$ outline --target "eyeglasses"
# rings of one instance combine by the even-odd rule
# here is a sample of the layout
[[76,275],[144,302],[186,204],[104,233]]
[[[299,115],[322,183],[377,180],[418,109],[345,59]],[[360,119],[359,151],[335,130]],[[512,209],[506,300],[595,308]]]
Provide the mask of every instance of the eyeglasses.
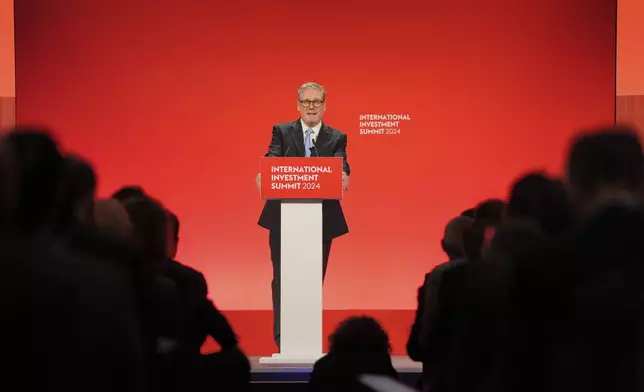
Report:
[[308,100],[303,100],[299,102],[305,108],[309,108],[311,105],[312,104],[314,108],[318,108],[321,107],[324,102],[325,101],[320,100],[316,100],[312,101]]

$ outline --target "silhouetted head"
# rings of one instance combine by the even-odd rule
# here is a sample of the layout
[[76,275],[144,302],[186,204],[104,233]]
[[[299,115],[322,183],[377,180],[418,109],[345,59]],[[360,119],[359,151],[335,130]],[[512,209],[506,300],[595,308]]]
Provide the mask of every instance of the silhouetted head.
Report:
[[441,242],[442,248],[448,256],[450,260],[454,260],[462,258],[465,256],[463,246],[463,234],[466,229],[473,225],[474,219],[464,216],[458,216],[449,221],[445,229],[443,238]]
[[127,200],[124,204],[132,226],[132,235],[133,243],[143,257],[146,264],[150,267],[159,271],[166,267],[167,259],[167,216],[166,211],[161,204],[149,198],[132,198]]
[[478,204],[475,210],[475,218],[477,222],[488,225],[498,225],[502,220],[505,214],[506,204],[503,200],[497,199],[488,199]]
[[474,208],[469,208],[469,209],[462,211],[460,215],[463,216],[473,218],[477,217],[476,216],[476,209]]
[[618,126],[584,133],[575,139],[570,150],[567,167],[567,180],[571,196],[575,206],[587,211],[598,205],[617,201],[634,203],[641,202],[643,186],[644,157],[640,140],[635,130],[627,127]]
[[92,167],[88,162],[81,158],[73,156],[65,156],[63,164],[63,177],[61,183],[61,198],[58,217],[56,224],[56,229],[60,232],[65,232],[79,225],[89,226],[93,226],[94,222],[94,203],[96,188],[96,176]]
[[168,258],[175,260],[178,248],[180,223],[178,217],[171,211],[167,210],[168,224]]
[[569,227],[571,220],[571,207],[568,195],[564,185],[561,181],[553,179],[543,173],[535,172],[526,175],[518,179],[513,185],[510,194],[507,210],[508,218],[532,221],[539,225],[548,236],[559,236]]
[[477,261],[481,259],[484,245],[486,232],[493,227],[493,226],[475,221],[472,225],[464,230],[462,239],[463,243],[463,249],[466,259],[472,261]]
[[115,199],[121,202],[125,202],[127,200],[132,198],[143,197],[148,197],[142,187],[135,185],[131,185],[129,186],[125,186],[119,189],[112,194],[111,198]]
[[358,317],[351,317],[341,322],[329,338],[329,352],[348,354],[388,354],[390,350],[390,346],[388,334],[376,320],[367,316],[362,316]]
[[15,189],[13,206],[9,214],[11,223],[16,229],[25,231],[44,230],[51,230],[56,218],[59,196],[60,183],[63,171],[63,157],[56,142],[49,134],[47,130],[42,129],[18,128],[6,135],[2,142],[11,158]]
[[521,260],[526,256],[532,254],[543,246],[544,232],[537,222],[533,220],[521,219],[508,219],[496,228],[494,235],[484,252],[483,258],[487,260],[493,260],[502,264],[511,263]]
[[122,203],[115,199],[105,199],[96,201],[94,208],[94,218],[97,228],[122,240],[127,240],[131,238],[132,234],[132,226],[126,209]]

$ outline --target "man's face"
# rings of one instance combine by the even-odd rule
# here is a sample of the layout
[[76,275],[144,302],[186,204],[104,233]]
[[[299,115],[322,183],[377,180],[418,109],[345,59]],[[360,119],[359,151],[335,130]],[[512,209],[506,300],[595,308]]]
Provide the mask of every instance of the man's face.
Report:
[[321,122],[322,120],[326,105],[323,99],[323,95],[321,91],[311,88],[307,88],[299,94],[298,110],[304,123],[309,126],[314,126]]

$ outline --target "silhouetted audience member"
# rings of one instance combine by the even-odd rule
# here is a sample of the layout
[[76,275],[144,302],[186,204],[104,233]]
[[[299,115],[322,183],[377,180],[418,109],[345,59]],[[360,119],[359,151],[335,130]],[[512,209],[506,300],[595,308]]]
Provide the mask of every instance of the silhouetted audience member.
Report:
[[644,166],[641,157],[641,146],[636,131],[626,128],[617,128],[591,134],[584,134],[577,139],[570,152],[567,168],[567,179],[570,186],[569,190],[575,206],[579,207],[579,215],[590,215],[607,205],[638,205],[641,201],[641,185]]
[[371,390],[359,382],[357,376],[364,374],[374,374],[390,376],[398,379],[398,374],[391,363],[389,338],[387,334],[377,321],[370,317],[363,316],[361,317],[352,317],[342,322],[329,337],[329,353],[315,363],[309,385],[311,391],[367,391]]
[[180,226],[180,222],[176,214],[168,210],[167,209],[168,227],[168,257],[172,260],[176,259],[176,257],[178,250],[179,238]]
[[[516,284],[515,279],[516,269],[522,267],[515,264],[538,253],[552,241],[558,239],[569,229],[571,218],[571,209],[566,190],[562,182],[550,178],[542,173],[530,173],[521,177],[513,184],[510,194],[506,217],[501,223],[494,228],[494,234],[482,255],[483,262],[480,267],[475,281],[470,285],[471,295],[477,298],[477,305],[486,316],[478,330],[485,331],[486,336],[479,336],[481,340],[495,341],[494,346],[486,347],[480,343],[477,347],[479,351],[478,358],[500,377],[507,360],[507,353],[499,347],[507,340],[507,332],[511,309],[511,297]],[[488,380],[489,385],[497,385],[501,380]],[[468,357],[476,357],[472,352],[468,352]],[[484,348],[488,354],[482,352]]]
[[460,215],[463,216],[468,217],[473,219],[476,218],[476,209],[474,208],[470,208],[463,211],[462,211]]
[[[223,315],[208,297],[208,288],[204,276],[198,271],[175,260],[179,238],[179,218],[173,213],[166,210],[168,219],[168,256],[170,260],[165,273],[175,284],[180,297],[182,313],[183,335],[180,347],[182,358],[187,367],[184,374],[193,379],[194,388],[205,387],[210,384],[214,387],[223,383],[228,384],[236,390],[242,390],[249,387],[250,377],[250,363],[238,346],[237,338],[231,326]],[[220,346],[221,352],[205,355],[201,355],[200,349],[206,340],[207,336],[211,336]]]
[[514,263],[531,255],[547,245],[547,241],[560,238],[569,228],[571,220],[571,208],[567,192],[562,182],[553,179],[542,173],[535,172],[520,177],[512,186],[508,203],[506,219],[494,228],[494,234],[489,245],[484,247],[483,257],[485,260],[486,278],[490,280],[484,283],[490,288],[483,288],[482,296],[496,296],[495,301],[505,302],[514,283],[513,278],[515,267]]
[[[19,129],[8,134],[2,141],[2,150],[11,156],[11,183],[1,192],[15,193],[4,206],[10,209],[1,215],[7,218],[0,248],[6,254],[2,258],[2,306],[8,316],[1,322],[3,354],[7,359],[3,367],[3,385],[10,390],[31,390],[61,388],[66,390],[127,391],[138,391],[145,386],[142,372],[141,337],[133,304],[134,298],[128,278],[117,268],[89,257],[79,257],[70,253],[52,239],[52,229],[60,212],[58,195],[63,174],[63,158],[56,143],[43,131],[36,129]],[[44,343],[37,336],[48,336],[52,338]]]
[[214,338],[223,350],[233,349],[237,348],[237,339],[229,323],[208,298],[208,290],[206,281],[202,273],[175,260],[179,236],[179,221],[174,213],[167,211],[170,229],[169,248],[170,259],[166,273],[176,284],[183,300],[183,308],[190,310],[190,315],[184,314],[190,326],[188,335],[192,335],[188,339],[185,349],[197,355],[208,335]]
[[114,199],[105,199],[96,201],[94,208],[94,220],[98,229],[116,238],[124,240],[129,240],[132,234],[132,227],[126,210],[122,203]]
[[464,254],[465,252],[465,259],[472,261],[479,261],[482,257],[486,236],[486,235],[493,227],[479,221],[475,220],[472,225],[464,230],[462,239]]
[[137,185],[129,185],[121,188],[114,192],[111,196],[112,199],[115,199],[121,202],[125,202],[129,199],[134,198],[147,197],[146,193],[142,187]]
[[464,234],[464,242],[473,252],[470,256],[471,259],[479,260],[482,256],[484,249],[489,243],[494,234],[495,229],[504,219],[506,212],[507,205],[502,199],[488,199],[479,203],[475,209],[475,219],[474,223]]
[[4,232],[8,226],[12,224],[14,209],[18,202],[18,196],[19,192],[18,188],[20,184],[18,163],[11,148],[4,137],[0,135],[0,233]]
[[[467,263],[460,263],[444,273],[437,296],[438,300],[434,306],[439,310],[434,312],[433,328],[424,331],[421,336],[432,349],[430,365],[434,372],[426,371],[424,363],[423,376],[423,391],[442,392],[470,391],[474,390],[485,391],[492,385],[493,371],[498,362],[495,347],[503,333],[499,314],[503,311],[497,300],[498,290],[494,285],[499,283],[496,269],[487,264],[489,249],[484,247],[488,233],[492,230],[496,233],[499,222],[492,227],[489,220],[484,222],[479,221],[474,224],[464,233],[463,240]],[[428,379],[426,373],[433,376]]]
[[475,211],[474,215],[477,222],[484,225],[493,226],[498,225],[502,220],[505,214],[506,208],[506,204],[503,200],[497,199],[489,199],[480,203],[475,207]]
[[40,232],[52,232],[56,218],[56,206],[58,202],[56,196],[60,187],[63,168],[63,159],[55,142],[42,129],[16,129],[4,138],[4,142],[10,151],[17,183],[15,199],[16,203],[10,211],[10,219],[14,229],[22,231],[32,232],[36,230]]
[[73,235],[74,230],[75,231],[94,227],[94,216],[93,212],[96,187],[96,175],[91,165],[84,160],[80,158],[72,156],[65,156],[63,164],[63,174],[61,184],[59,208],[59,215],[56,224],[55,230],[58,236],[66,236]]
[[164,275],[168,267],[167,250],[167,219],[164,207],[153,199],[146,198],[131,198],[126,200],[125,207],[132,225],[132,243],[138,256],[141,260],[144,279],[141,282],[144,307],[142,309],[143,328],[146,339],[146,349],[149,381],[154,389],[171,391],[178,387],[180,362],[179,347],[182,337],[180,297],[175,283]]
[[542,173],[530,173],[521,177],[513,184],[509,198],[507,213],[508,218],[535,221],[549,237],[555,238],[560,236],[570,227],[572,216],[572,209],[567,191],[564,184],[560,181],[553,179]]
[[630,129],[616,128],[583,134],[574,141],[568,158],[567,171],[569,189],[576,211],[574,230],[560,241],[531,258],[518,261],[517,288],[513,294],[513,339],[509,345],[515,347],[510,363],[514,365],[508,372],[510,389],[532,391],[640,391],[644,386],[642,382],[644,299],[640,294],[644,273],[644,213],[641,203],[644,184],[642,173],[644,162],[641,143],[636,133]]
[[419,287],[417,295],[417,302],[418,304],[414,320],[406,346],[408,355],[415,361],[422,362],[426,361],[429,354],[430,348],[422,346],[420,335],[423,328],[423,323],[428,323],[434,319],[433,312],[437,311],[438,293],[442,275],[445,271],[465,261],[465,252],[463,244],[463,234],[472,226],[474,219],[463,216],[459,216],[450,220],[446,226],[441,244],[444,251],[448,257],[448,261],[438,265],[425,275],[424,283]]
[[451,368],[457,364],[465,351],[465,341],[468,335],[469,320],[464,312],[475,306],[467,301],[471,288],[469,287],[479,269],[485,232],[488,226],[480,222],[473,221],[462,233],[462,245],[465,258],[445,264],[438,270],[440,279],[433,281],[434,270],[429,274],[423,287],[419,292],[423,299],[416,313],[421,325],[415,327],[417,335],[414,339],[418,345],[414,348],[408,341],[408,353],[412,359],[423,362],[422,391],[449,391],[454,372]]
[[463,216],[455,217],[447,224],[441,244],[443,250],[447,255],[450,261],[460,259],[465,257],[463,246],[463,233],[473,224],[474,220],[471,218]]
[[[83,386],[72,369],[77,368],[82,360],[82,343],[78,338],[82,325],[77,316],[81,309],[78,299],[78,291],[72,279],[60,275],[55,257],[50,257],[38,248],[34,248],[28,237],[16,234],[12,227],[18,196],[21,192],[20,162],[5,138],[0,143],[0,224],[2,228],[0,235],[0,305],[4,311],[0,328],[0,342],[4,359],[2,369],[2,384],[4,390],[21,391],[43,390],[50,388],[62,388],[79,392]],[[45,331],[56,338],[45,344],[35,338]]]
[[[56,223],[56,235],[60,241],[67,245],[68,249],[77,254],[103,260],[119,267],[123,272],[131,277],[136,292],[140,276],[141,262],[130,243],[132,239],[129,235],[119,235],[109,230],[105,230],[97,225],[95,210],[96,176],[94,171],[90,164],[78,157],[68,156],[64,160],[63,173],[63,179],[60,191],[61,201]],[[112,210],[122,214],[124,221],[118,223],[123,227],[129,227],[129,216],[122,205],[117,211],[116,206],[112,205]],[[108,202],[101,202],[101,209]],[[114,213],[109,217],[114,219]],[[102,219],[109,218],[105,215]]]
[[[518,180],[512,188],[507,210],[502,202],[498,200],[482,204],[480,209],[488,209],[484,218],[479,220],[465,235],[464,241],[472,258],[480,261],[452,274],[446,274],[444,290],[440,292],[451,301],[452,312],[460,314],[448,322],[452,342],[448,356],[446,377],[441,380],[435,389],[447,391],[500,390],[504,386],[508,363],[508,339],[511,308],[511,294],[514,288],[515,263],[537,251],[546,244],[545,229],[551,237],[558,237],[569,227],[570,211],[566,192],[561,183],[553,180],[540,173],[532,173]],[[445,324],[445,320],[440,320],[440,324]],[[457,301],[451,300],[460,295]]]
[[523,219],[507,219],[495,228],[493,237],[484,250],[481,261],[470,273],[465,301],[466,306],[461,311],[464,315],[466,331],[461,337],[459,353],[450,365],[451,375],[445,390],[466,392],[472,390],[491,391],[504,391],[505,379],[510,361],[507,352],[514,348],[508,343],[512,306],[512,295],[515,285],[514,276],[517,262],[531,256],[547,243],[548,238],[538,223],[533,220]]
[[498,267],[505,271],[510,270],[514,267],[513,262],[518,259],[529,256],[530,252],[538,251],[542,247],[546,245],[546,235],[544,231],[537,221],[532,219],[508,219],[496,228],[493,238],[483,257],[487,266]]
[[[98,227],[96,223],[95,208],[96,176],[94,171],[90,164],[78,157],[66,156],[63,168],[63,179],[60,192],[62,196],[56,224],[56,235],[60,241],[64,243],[71,252],[83,257],[89,257],[113,264],[114,267],[118,267],[122,273],[130,277],[134,292],[139,296],[140,270],[142,264],[130,244],[131,238],[127,236],[120,236]],[[121,207],[126,220],[123,224],[129,224],[129,218],[126,211]]]
[[133,231],[133,242],[150,269],[159,272],[163,272],[168,265],[167,252],[167,221],[165,209],[157,202],[149,198],[137,198],[127,200],[124,205],[129,216]]

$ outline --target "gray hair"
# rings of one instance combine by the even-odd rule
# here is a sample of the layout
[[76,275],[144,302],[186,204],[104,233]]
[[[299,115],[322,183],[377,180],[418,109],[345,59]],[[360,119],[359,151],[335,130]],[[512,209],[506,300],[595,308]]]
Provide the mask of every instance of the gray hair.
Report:
[[308,82],[303,84],[302,84],[298,90],[298,101],[300,98],[300,96],[302,92],[306,89],[312,89],[320,91],[322,94],[322,100],[325,100],[326,94],[324,87],[317,83],[313,82]]

